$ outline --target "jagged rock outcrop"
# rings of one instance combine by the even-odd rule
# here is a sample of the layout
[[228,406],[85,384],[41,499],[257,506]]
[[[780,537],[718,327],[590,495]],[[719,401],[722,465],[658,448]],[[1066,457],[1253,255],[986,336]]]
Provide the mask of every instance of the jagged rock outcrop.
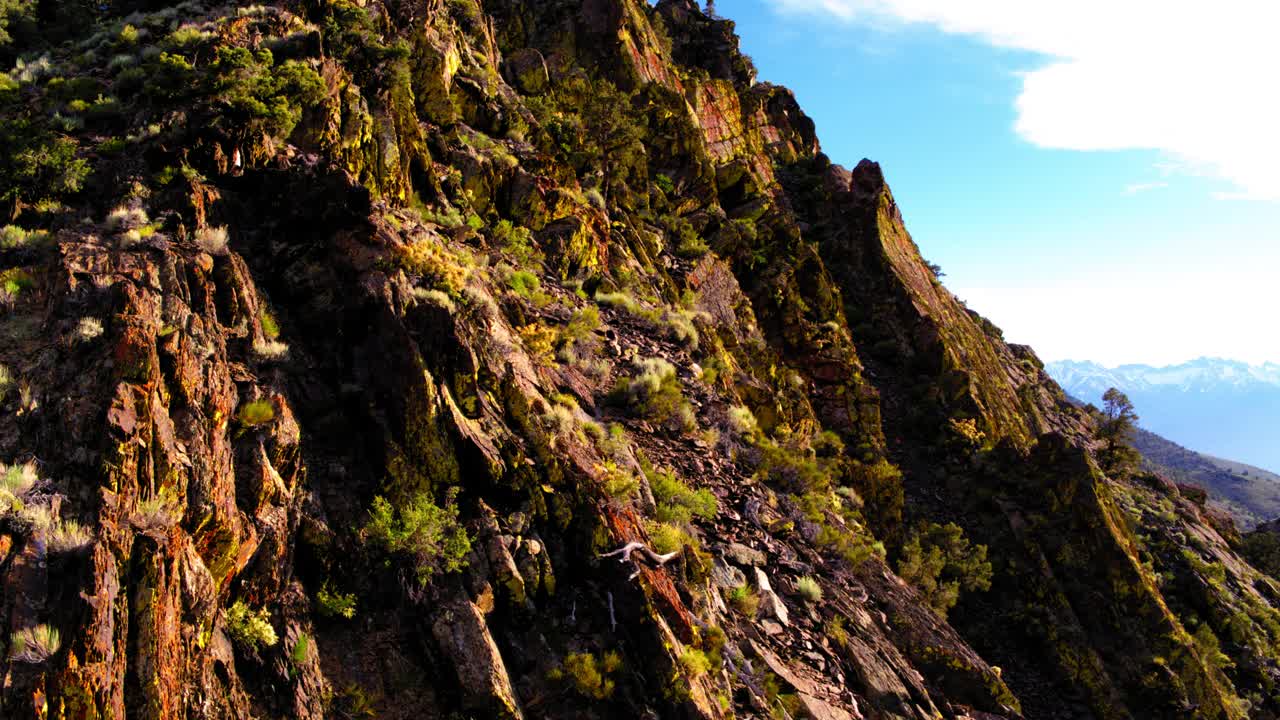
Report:
[[[983,718],[1276,717],[1280,587],[1236,553],[1265,551],[1175,486],[1154,477],[1106,478],[1091,457],[1092,420],[1050,381],[1030,349],[1011,345],[941,286],[912,241],[878,165],[832,166],[790,91],[758,82],[728,20],[707,17],[689,0],[465,0],[354,4],[335,2],[236,7],[49,4],[0,49],[29,54],[0,84],[4,136],[16,150],[0,162],[13,222],[0,236],[0,463],[0,563],[4,717],[646,717]],[[898,578],[920,522],[950,523],[991,550],[990,590],[966,590],[948,616],[929,590]],[[645,547],[620,563],[611,550]]]

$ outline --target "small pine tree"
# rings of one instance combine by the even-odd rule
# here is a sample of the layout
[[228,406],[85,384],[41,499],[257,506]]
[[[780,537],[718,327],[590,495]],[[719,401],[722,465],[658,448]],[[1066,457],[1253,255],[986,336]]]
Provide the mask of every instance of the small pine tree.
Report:
[[1097,455],[1101,467],[1106,474],[1113,477],[1124,477],[1133,471],[1140,462],[1140,456],[1130,443],[1138,418],[1133,405],[1127,396],[1117,388],[1110,388],[1103,396],[1104,405],[1096,436],[1101,445]]

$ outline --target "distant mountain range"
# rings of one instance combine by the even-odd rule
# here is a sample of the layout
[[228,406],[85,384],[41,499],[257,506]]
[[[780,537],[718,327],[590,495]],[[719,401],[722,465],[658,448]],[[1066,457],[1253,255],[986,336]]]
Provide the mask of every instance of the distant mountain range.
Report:
[[1162,367],[1135,364],[1110,368],[1091,362],[1062,361],[1047,364],[1046,370],[1070,395],[1100,405],[1102,394],[1111,386],[1125,392],[1134,404],[1144,428],[1180,444],[1217,457],[1228,457],[1273,471],[1280,470],[1280,364],[1251,365],[1245,362],[1213,358],[1201,358],[1184,364]]

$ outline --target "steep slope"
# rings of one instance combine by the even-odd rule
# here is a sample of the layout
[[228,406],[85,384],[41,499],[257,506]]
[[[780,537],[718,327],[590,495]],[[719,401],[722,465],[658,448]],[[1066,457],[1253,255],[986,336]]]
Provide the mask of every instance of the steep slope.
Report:
[[[1091,458],[1091,420],[1070,404],[1027,348],[1011,346],[935,281],[912,242],[878,166],[831,166],[789,91],[757,82],[728,21],[708,18],[689,0],[424,1],[418,3],[328,2],[230,7],[49,4],[31,18],[11,13],[9,54],[27,53],[0,84],[10,217],[0,249],[5,294],[0,351],[0,519],[5,717],[787,717],[842,718],[1275,717],[1279,588],[1235,556],[1232,526],[1157,478],[1105,478]],[[921,521],[954,522],[992,551],[992,589],[966,592],[948,619],[898,576]]]

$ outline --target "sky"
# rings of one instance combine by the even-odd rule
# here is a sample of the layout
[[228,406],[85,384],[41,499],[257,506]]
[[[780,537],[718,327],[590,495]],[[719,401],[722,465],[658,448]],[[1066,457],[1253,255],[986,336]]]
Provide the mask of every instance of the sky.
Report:
[[1280,20],[1280,2],[1226,0],[1210,3],[1077,0],[718,0],[717,13],[736,21],[744,52],[753,57],[761,80],[789,86],[815,122],[824,151],[836,162],[851,167],[865,156],[881,163],[912,235],[927,259],[942,266],[947,287],[1002,328],[1008,341],[1031,344],[1044,360],[1085,359],[1112,366],[1124,363],[1171,364],[1209,355],[1253,362],[1280,361],[1280,293],[1280,94],[1274,93],[1274,68],[1280,67],[1280,45],[1272,38]]

